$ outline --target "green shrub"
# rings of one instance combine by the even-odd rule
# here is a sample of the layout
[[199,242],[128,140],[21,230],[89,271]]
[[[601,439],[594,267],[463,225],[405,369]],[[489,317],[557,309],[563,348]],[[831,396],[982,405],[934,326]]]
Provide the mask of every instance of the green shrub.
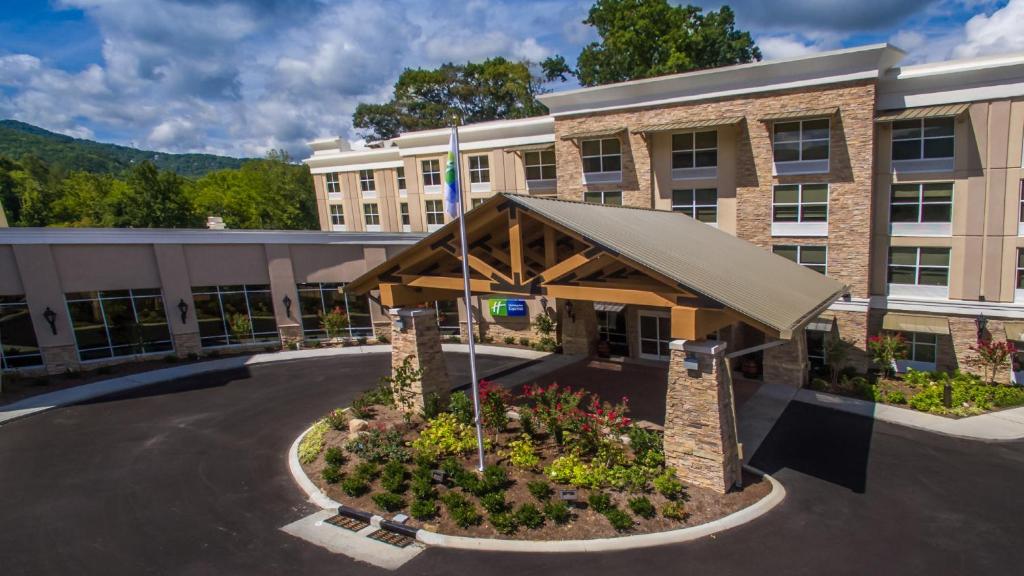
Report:
[[684,493],[685,489],[684,485],[676,478],[674,470],[669,468],[664,470],[663,472],[654,478],[653,482],[655,489],[668,499],[673,500],[677,499]]
[[449,398],[449,403],[448,410],[455,418],[460,423],[470,427],[473,423],[474,415],[473,403],[467,394],[462,391],[452,392]]
[[464,495],[454,492],[448,492],[441,497],[453,521],[460,527],[464,529],[473,526],[477,525],[481,522],[482,517],[471,502]]
[[646,429],[633,425],[628,429],[628,436],[630,440],[630,445],[638,461],[652,452],[659,454],[663,454],[663,442],[662,435],[655,431]]
[[1003,407],[1016,406],[1024,404],[1024,388],[1017,386],[996,386],[992,394],[992,403],[997,407]]
[[390,461],[383,467],[381,479],[381,487],[387,491],[397,494],[402,494],[408,489],[405,483],[406,475],[406,468],[402,463],[395,461]]
[[366,345],[368,341],[368,337],[364,335],[363,336],[359,336],[357,339],[358,345],[362,346]]
[[409,460],[410,456],[400,432],[396,430],[389,430],[385,431],[374,429],[365,434],[361,435],[347,444],[345,448],[365,461],[381,463],[386,462],[405,462]]
[[597,512],[603,514],[614,508],[614,506],[609,495],[602,492],[592,492],[588,497],[587,502],[592,509]]
[[506,494],[502,491],[498,491],[483,495],[480,499],[480,502],[483,508],[490,514],[497,514],[506,511],[508,507],[506,500]]
[[340,307],[336,307],[327,312],[322,311],[318,313],[321,328],[324,330],[328,338],[338,338],[345,332],[349,326],[349,317]]
[[369,482],[376,478],[379,474],[380,471],[378,466],[371,462],[362,462],[357,464],[354,470],[354,474],[364,479]]
[[511,345],[515,343],[516,339],[514,336],[506,336],[502,339],[506,345]]
[[397,494],[386,492],[374,494],[371,498],[378,507],[387,512],[394,512],[402,509],[405,505],[405,501],[403,497]]
[[341,488],[344,493],[351,497],[359,497],[369,492],[370,488],[368,481],[363,477],[357,474],[353,474],[348,476],[341,481]]
[[411,516],[419,520],[428,520],[434,518],[437,513],[437,509],[436,502],[432,499],[424,499],[416,497],[418,498],[414,498],[410,506],[410,512]]
[[640,496],[639,497],[631,498],[628,502],[629,507],[635,515],[647,519],[653,518],[656,514],[654,506],[646,497]]
[[180,360],[179,359],[176,355],[172,354],[167,354],[169,355],[164,356],[164,362],[167,363],[172,364],[176,363]]
[[555,501],[548,501],[544,506],[544,512],[547,517],[558,524],[564,524],[570,520],[571,516],[571,512],[567,504],[560,500]]
[[348,429],[348,412],[339,408],[334,410],[333,410],[327,415],[326,419],[333,430],[344,431]]
[[[660,469],[660,464],[653,466],[636,465],[632,466],[615,465],[606,470],[605,475],[608,485],[617,490],[628,490],[632,492],[647,492],[650,484]],[[653,460],[658,459],[662,456],[655,452],[650,452],[643,458]]]
[[527,434],[523,434],[520,439],[511,441],[507,453],[510,463],[517,468],[528,470],[535,469],[540,462],[540,458],[535,449],[531,437]]
[[887,392],[886,397],[886,402],[893,404],[906,404],[907,400],[905,396],[902,391],[897,390]]
[[533,497],[542,502],[547,501],[554,492],[548,483],[542,480],[536,480],[534,481],[529,481],[527,485],[529,491]]
[[434,418],[443,411],[442,400],[441,396],[437,393],[431,392],[425,396],[423,407],[420,412],[421,417],[425,420],[429,420]]
[[497,465],[488,465],[483,469],[482,480],[483,486],[485,492],[492,492],[504,489],[509,483],[509,477],[506,469]]
[[634,526],[634,521],[629,514],[617,508],[613,508],[604,513],[604,515],[615,530],[622,532],[630,530]]
[[343,476],[344,476],[340,469],[335,465],[329,465],[324,468],[321,474],[323,480],[329,484],[335,484],[342,480]]
[[425,477],[414,475],[414,476],[410,483],[410,487],[413,494],[417,499],[431,500],[436,498],[436,491],[433,485],[432,480],[429,476]]
[[386,344],[390,342],[390,338],[386,335],[382,334],[376,336],[376,341],[380,344]]
[[570,453],[555,459],[544,471],[546,476],[555,483],[568,484],[578,487],[599,488],[607,481],[605,469],[585,463],[575,454]]
[[365,396],[360,396],[351,402],[350,409],[354,416],[360,419],[370,419],[375,415],[373,408],[374,404],[368,400]]
[[821,378],[813,378],[810,382],[808,386],[811,390],[818,391],[828,391],[830,386],[829,382]]
[[537,436],[538,433],[536,421],[531,411],[520,411],[520,416],[519,423],[523,433],[532,438]]
[[518,339],[518,343],[522,346],[530,346],[531,343],[529,338],[527,337],[521,337]]
[[668,502],[662,506],[661,514],[666,518],[683,521],[688,517],[685,506],[685,502],[676,500]]
[[507,511],[492,513],[489,517],[489,521],[496,531],[502,534],[509,535],[513,534],[517,531],[519,524],[515,514]]
[[428,421],[420,434],[412,443],[412,448],[417,453],[435,459],[446,456],[457,456],[472,452],[476,447],[476,439],[475,432],[472,427],[459,421],[452,413],[441,413],[433,419]]
[[325,451],[325,462],[330,465],[337,467],[343,465],[346,459],[343,451],[340,447],[332,446]]
[[330,426],[326,420],[318,420],[312,427],[303,438],[300,442],[298,449],[298,454],[300,462],[304,464],[309,464],[315,461],[324,447],[326,434]]
[[526,503],[521,505],[516,509],[515,514],[517,520],[521,525],[531,529],[536,529],[543,526],[545,519],[543,514],[534,504]]

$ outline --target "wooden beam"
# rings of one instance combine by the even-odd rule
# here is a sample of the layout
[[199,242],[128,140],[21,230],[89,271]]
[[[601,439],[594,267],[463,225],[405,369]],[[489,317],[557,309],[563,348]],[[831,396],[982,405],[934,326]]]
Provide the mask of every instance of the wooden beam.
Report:
[[509,248],[512,277],[518,282],[521,282],[524,277],[523,268],[523,251],[522,224],[518,209],[509,209]]
[[657,293],[625,289],[554,285],[542,285],[543,293],[556,298],[563,298],[597,302],[611,302],[615,303],[662,307],[672,307],[675,303],[676,294],[666,293]]
[[590,262],[592,258],[586,256],[582,253],[578,253],[546,269],[537,276],[542,276],[546,282],[551,282],[580,267]]
[[[462,291],[464,285],[462,277],[427,276],[402,275],[403,284],[412,287]],[[472,292],[491,292],[493,283],[489,280],[479,279],[470,279],[470,287]]]
[[711,309],[690,307],[674,306],[671,311],[671,328],[670,332],[673,339],[697,340],[703,340],[706,335],[719,329],[741,320],[740,316],[731,310],[725,309]]
[[462,292],[455,290],[443,290],[416,288],[394,283],[381,283],[380,288],[380,303],[386,307],[398,307],[440,300],[449,300],[456,299],[462,296]]
[[556,250],[555,229],[549,226],[544,226],[544,263],[546,268],[550,268],[557,263]]

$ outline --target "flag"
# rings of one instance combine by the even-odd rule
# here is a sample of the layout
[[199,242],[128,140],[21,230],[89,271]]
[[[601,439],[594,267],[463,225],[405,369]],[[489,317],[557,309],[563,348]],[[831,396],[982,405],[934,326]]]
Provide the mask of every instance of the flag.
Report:
[[457,129],[453,127],[450,139],[450,144],[445,167],[444,178],[445,185],[444,194],[445,211],[452,218],[458,218],[460,209],[459,205],[460,201],[458,166],[458,142]]

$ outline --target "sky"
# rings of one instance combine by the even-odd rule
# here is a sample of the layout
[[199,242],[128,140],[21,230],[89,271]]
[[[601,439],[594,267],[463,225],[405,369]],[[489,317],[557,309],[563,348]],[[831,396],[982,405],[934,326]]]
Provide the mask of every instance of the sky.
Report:
[[[582,21],[593,0],[17,0],[0,0],[0,118],[13,118],[68,135],[169,152],[205,152],[247,157],[261,156],[271,148],[284,148],[297,160],[310,154],[306,143],[315,138],[340,136],[358,142],[350,117],[358,102],[384,102],[402,69],[479,60],[498,55],[535,62],[559,53],[573,63],[582,46],[598,38]],[[737,14],[737,27],[751,32],[767,60],[878,42],[889,42],[907,51],[906,64],[1024,50],[1024,0],[739,0],[728,3]],[[722,2],[690,1],[707,9],[717,9]]]

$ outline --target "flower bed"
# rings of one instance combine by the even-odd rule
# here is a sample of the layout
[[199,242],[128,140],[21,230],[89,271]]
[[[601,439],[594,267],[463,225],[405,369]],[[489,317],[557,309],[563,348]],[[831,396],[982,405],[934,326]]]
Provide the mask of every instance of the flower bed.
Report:
[[[771,492],[768,482],[745,473],[744,488],[723,495],[681,483],[671,469],[665,469],[661,433],[636,426],[628,417],[628,400],[610,406],[581,391],[553,385],[542,389],[528,387],[519,399],[497,386],[484,382],[481,387],[481,413],[486,432],[485,470],[477,473],[476,437],[471,399],[464,393],[454,393],[445,404],[428,400],[426,413],[412,415],[404,409],[402,385],[385,385],[360,397],[350,409],[332,411],[299,445],[304,471],[332,499],[389,517],[401,511],[412,517],[410,524],[453,535],[541,540],[601,538],[627,533],[650,533],[709,522],[748,506]],[[561,490],[576,490],[576,502],[567,502],[560,498]],[[366,428],[352,434],[349,429],[357,415],[356,428]]]

